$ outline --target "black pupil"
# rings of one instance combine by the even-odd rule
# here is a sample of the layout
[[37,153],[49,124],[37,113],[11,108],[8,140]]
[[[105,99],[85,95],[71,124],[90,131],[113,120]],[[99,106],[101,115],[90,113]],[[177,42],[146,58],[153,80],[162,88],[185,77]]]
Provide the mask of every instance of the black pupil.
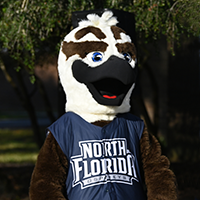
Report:
[[130,61],[130,58],[128,54],[124,54],[125,59],[126,61]]
[[99,61],[101,59],[100,55],[96,55],[94,59],[97,61]]

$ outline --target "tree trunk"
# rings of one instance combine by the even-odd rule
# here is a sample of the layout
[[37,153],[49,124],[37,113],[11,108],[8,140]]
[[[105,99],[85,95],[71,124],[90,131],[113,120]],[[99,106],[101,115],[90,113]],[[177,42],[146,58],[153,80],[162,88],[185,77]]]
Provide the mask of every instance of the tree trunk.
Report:
[[152,129],[153,127],[152,131],[155,131],[152,133],[156,136],[158,136],[158,132],[159,120],[159,102],[158,89],[158,85],[156,81],[156,78],[155,78],[153,73],[150,67],[147,63],[144,63],[144,68],[148,74],[151,81],[152,86],[153,90],[152,98],[154,107],[154,114],[153,118],[154,123]]
[[43,139],[42,139],[39,127],[37,120],[36,114],[34,108],[34,107],[29,96],[27,89],[24,82],[23,77],[20,69],[20,71],[16,73],[18,80],[20,89],[21,89],[23,95],[23,99],[22,103],[24,107],[28,113],[29,117],[31,121],[32,126],[35,138],[36,141],[39,147],[41,147],[43,143]]
[[12,87],[19,98],[23,106],[28,113],[28,114],[30,118],[35,140],[40,149],[43,143],[43,140],[41,136],[39,127],[36,116],[35,111],[29,96],[21,74],[21,72],[17,72],[16,75],[19,82],[19,88],[12,77],[8,71],[2,60],[0,60],[0,65],[6,79]]
[[50,119],[51,123],[52,123],[56,120],[54,116],[53,112],[51,108],[50,102],[46,92],[43,84],[41,80],[35,75],[36,79],[36,83],[38,87],[39,91],[44,102],[45,110],[49,119]]

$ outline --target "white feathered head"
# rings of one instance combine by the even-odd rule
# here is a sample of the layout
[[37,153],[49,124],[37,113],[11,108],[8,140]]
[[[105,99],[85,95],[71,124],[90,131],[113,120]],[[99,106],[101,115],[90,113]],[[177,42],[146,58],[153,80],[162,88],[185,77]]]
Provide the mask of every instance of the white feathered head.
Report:
[[130,111],[130,97],[135,84],[136,76],[136,71],[135,67],[136,59],[136,52],[135,47],[130,38],[122,29],[116,26],[118,22],[111,11],[105,11],[101,17],[95,14],[91,14],[87,15],[87,20],[81,21],[78,26],[67,35],[62,43],[59,55],[58,64],[58,70],[61,82],[67,97],[66,111],[71,111],[77,113],[87,121],[92,122],[100,120],[111,120],[115,117],[117,113],[124,113]]

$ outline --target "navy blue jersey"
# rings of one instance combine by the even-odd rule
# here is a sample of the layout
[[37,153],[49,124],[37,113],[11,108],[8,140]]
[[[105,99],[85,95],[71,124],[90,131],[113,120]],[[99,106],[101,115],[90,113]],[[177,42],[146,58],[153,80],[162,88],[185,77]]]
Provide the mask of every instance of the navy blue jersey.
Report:
[[129,113],[119,115],[109,124],[103,127],[92,125],[76,114],[71,112],[67,112],[59,119],[49,127],[49,129],[55,138],[67,158],[69,162],[68,176],[66,182],[66,192],[68,200],[97,200],[101,199],[106,200],[120,200],[124,199],[128,200],[132,199],[145,200],[146,196],[143,187],[139,164],[140,156],[140,149],[139,145],[141,136],[144,128],[144,124],[142,120]]

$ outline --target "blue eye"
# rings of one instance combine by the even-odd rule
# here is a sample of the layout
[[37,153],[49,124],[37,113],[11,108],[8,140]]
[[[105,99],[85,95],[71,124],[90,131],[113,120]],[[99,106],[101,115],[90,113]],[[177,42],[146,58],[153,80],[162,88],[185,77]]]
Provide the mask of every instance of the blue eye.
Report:
[[132,60],[132,58],[130,54],[128,53],[123,53],[123,55],[126,61],[130,63]]
[[104,56],[100,53],[98,52],[94,52],[96,53],[93,53],[92,58],[93,62],[98,62],[102,61],[103,57]]

